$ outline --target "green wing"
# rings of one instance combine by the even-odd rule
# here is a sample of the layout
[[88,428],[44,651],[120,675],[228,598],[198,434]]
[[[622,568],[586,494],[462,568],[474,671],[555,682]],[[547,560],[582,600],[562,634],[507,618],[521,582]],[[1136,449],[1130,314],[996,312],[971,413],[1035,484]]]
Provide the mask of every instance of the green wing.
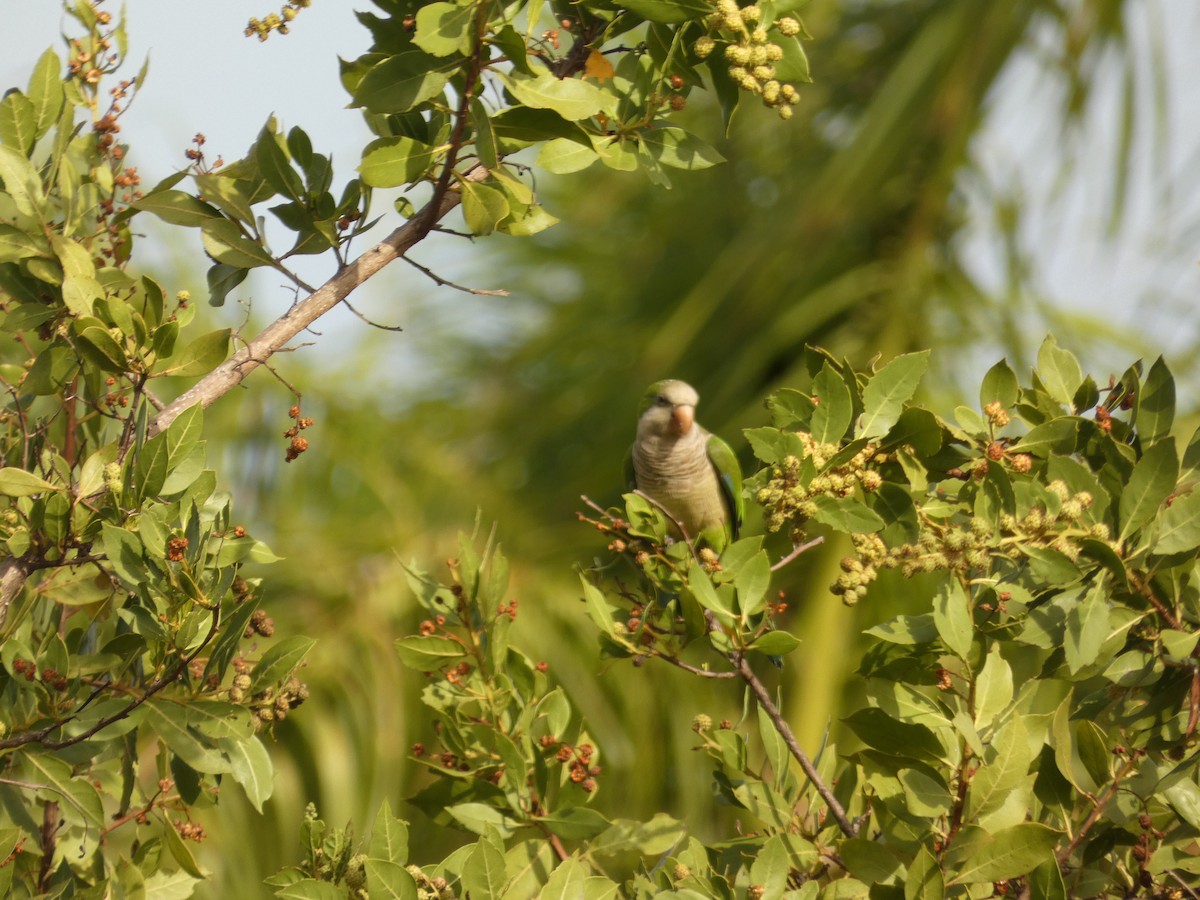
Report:
[[717,473],[722,493],[730,514],[731,530],[732,538],[737,540],[744,517],[744,502],[742,494],[742,473],[735,454],[727,443],[715,435],[710,434],[707,443],[707,454]]

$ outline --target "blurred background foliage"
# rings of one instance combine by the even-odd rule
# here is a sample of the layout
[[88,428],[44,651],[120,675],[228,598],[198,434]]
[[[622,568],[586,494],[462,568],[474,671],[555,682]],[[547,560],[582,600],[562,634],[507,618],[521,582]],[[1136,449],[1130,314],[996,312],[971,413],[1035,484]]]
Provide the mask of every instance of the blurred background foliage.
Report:
[[[1038,54],[1047,91],[1061,98],[1060,132],[1044,136],[1051,164],[1069,167],[1098,69],[1117,66],[1129,83],[1162,75],[1129,40],[1128,26],[1152,6],[1139,0],[814,0],[804,11],[816,81],[788,125],[752,105],[739,111],[721,148],[728,164],[677,178],[671,192],[603,168],[537,185],[563,223],[534,240],[495,239],[458,251],[477,258],[454,269],[456,281],[521,288],[519,302],[437,292],[406,302],[404,335],[362,329],[336,364],[310,369],[304,351],[276,362],[302,393],[312,447],[295,465],[283,465],[289,394],[265,375],[211,409],[207,421],[213,464],[232,478],[237,508],[256,533],[287,559],[268,570],[265,603],[282,633],[305,633],[321,638],[304,674],[312,699],[277,728],[279,781],[264,821],[234,796],[213,811],[204,861],[216,874],[203,896],[247,896],[248,885],[299,856],[296,838],[304,804],[312,800],[327,821],[368,823],[384,797],[414,821],[414,860],[433,861],[459,841],[402,803],[423,777],[405,760],[411,744],[429,738],[416,683],[394,658],[393,640],[415,629],[420,614],[399,573],[401,557],[441,574],[459,529],[494,520],[513,566],[520,641],[532,657],[545,659],[592,724],[605,774],[596,804],[609,815],[647,816],[661,809],[717,834],[704,759],[691,751],[694,714],[738,720],[742,706],[737,688],[671,670],[602,669],[572,571],[601,549],[600,537],[574,521],[580,494],[613,503],[620,492],[621,459],[632,437],[637,399],[647,382],[668,376],[690,380],[702,395],[700,419],[749,458],[739,429],[765,423],[762,401],[773,390],[797,381],[805,343],[818,344],[858,364],[923,347],[935,350],[925,389],[943,409],[974,400],[979,374],[1001,356],[1026,369],[1046,327],[1065,323],[1029,286],[1029,267],[1016,235],[1023,210],[1018,197],[989,192],[972,160],[1000,76],[1020,55]],[[884,580],[865,605],[848,611],[827,591],[843,549],[832,543],[785,572],[791,627],[806,643],[778,676],[794,728],[812,754],[854,704],[853,652],[862,629],[905,608],[905,582]],[[1001,287],[980,285],[964,257],[968,183],[985,200],[1005,274]],[[1117,373],[1148,349],[1092,320],[1059,340]],[[1110,191],[1118,218],[1136,110],[1128,103],[1109,112],[1118,125]],[[425,371],[399,383],[388,371],[399,344],[421,345]],[[702,131],[713,110],[697,109],[691,126]],[[420,278],[406,269],[382,278]]]

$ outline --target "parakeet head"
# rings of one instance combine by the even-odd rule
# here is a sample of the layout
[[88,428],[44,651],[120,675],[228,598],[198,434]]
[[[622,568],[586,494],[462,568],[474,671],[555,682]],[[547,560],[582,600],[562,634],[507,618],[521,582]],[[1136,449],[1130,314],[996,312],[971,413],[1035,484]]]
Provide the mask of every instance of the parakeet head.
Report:
[[695,410],[699,397],[695,389],[683,381],[669,379],[653,383],[644,394],[639,409],[640,416],[638,428],[639,434],[671,435],[680,436],[688,434],[695,423]]

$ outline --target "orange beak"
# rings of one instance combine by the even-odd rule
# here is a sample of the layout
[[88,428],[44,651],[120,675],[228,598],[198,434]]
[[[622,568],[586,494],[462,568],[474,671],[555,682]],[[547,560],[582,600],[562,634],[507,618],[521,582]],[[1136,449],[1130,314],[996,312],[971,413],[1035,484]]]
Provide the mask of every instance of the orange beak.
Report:
[[695,411],[693,406],[687,405],[680,405],[673,408],[672,415],[672,430],[681,435],[688,434],[694,423],[694,417]]

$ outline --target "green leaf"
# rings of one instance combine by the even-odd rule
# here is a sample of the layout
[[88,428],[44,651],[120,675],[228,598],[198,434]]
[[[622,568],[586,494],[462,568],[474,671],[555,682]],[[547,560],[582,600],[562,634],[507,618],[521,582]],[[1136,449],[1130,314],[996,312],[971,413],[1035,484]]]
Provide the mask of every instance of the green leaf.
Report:
[[1200,829],[1200,789],[1195,780],[1184,777],[1174,782],[1163,791],[1163,795],[1183,820],[1187,822],[1193,829]]
[[842,440],[853,417],[853,405],[851,395],[842,378],[828,363],[824,363],[814,379],[813,386],[813,397],[816,404],[811,417],[810,428],[813,439],[820,443],[837,443]]
[[814,498],[817,509],[815,520],[845,534],[864,533],[872,533],[882,530],[886,524],[879,515],[860,501],[853,497],[839,499],[825,495],[819,495]]
[[914,814],[926,817],[938,817],[946,814],[950,808],[952,799],[948,786],[936,771],[919,768],[904,768],[897,775],[903,789],[907,809]]
[[590,142],[566,138],[553,138],[542,145],[537,156],[537,165],[545,170],[554,174],[570,174],[585,169],[595,163],[599,157]]
[[933,642],[939,635],[935,618],[931,613],[912,616],[902,615],[868,629],[865,633],[889,642],[908,645]]
[[784,656],[796,649],[801,644],[801,640],[789,632],[781,630],[774,630],[767,632],[750,644],[749,649],[758,651],[769,656]]
[[408,823],[393,814],[389,801],[385,798],[380,808],[373,825],[367,851],[371,858],[388,861],[403,866],[408,862],[409,842]]
[[1006,409],[1010,409],[1019,400],[1020,392],[1018,379],[1006,360],[1000,360],[985,374],[980,391],[980,409],[984,408],[993,402],[998,402]]
[[1013,697],[1013,676],[1011,667],[1001,655],[999,646],[994,644],[988,654],[975,686],[975,711],[974,722],[977,727],[989,726],[1000,714],[1006,710]]
[[466,648],[457,641],[447,638],[431,635],[429,636],[413,636],[397,639],[395,643],[395,648],[402,662],[407,666],[418,671],[435,671],[446,665],[461,659],[466,655]]
[[27,471],[16,467],[7,466],[0,469],[0,494],[12,497],[25,497],[45,492],[62,491],[63,487],[54,485]]
[[7,262],[12,262],[31,257],[44,256],[48,254],[49,248],[24,231],[13,226],[0,223],[0,263]]
[[206,252],[217,262],[245,269],[275,264],[274,258],[262,244],[245,236],[237,223],[224,218],[206,220],[201,227],[203,245]]
[[273,117],[260,131],[252,151],[252,156],[262,177],[275,192],[299,201],[304,197],[305,192],[303,182],[278,141]]
[[1177,482],[1179,466],[1174,439],[1168,438],[1153,444],[1135,465],[1126,485],[1120,496],[1119,515],[1121,526],[1118,540],[1124,541],[1158,514],[1159,509],[1173,491]]
[[755,615],[764,607],[771,580],[770,562],[765,552],[761,551],[749,559],[746,563],[737,567],[733,581],[738,597],[738,604],[744,618]]
[[913,396],[929,362],[930,350],[896,356],[872,376],[863,390],[863,411],[855,433],[857,437],[878,437],[887,434],[899,419],[905,405]]
[[24,94],[17,90],[11,90],[0,102],[0,141],[28,156],[32,150],[37,137],[36,128],[37,119],[34,105]]
[[1190,493],[1175,498],[1172,504],[1159,512],[1159,526],[1156,532],[1157,538],[1152,551],[1159,554],[1170,554],[1195,550],[1200,544],[1200,489],[1193,489]]
[[169,459],[172,465],[177,465],[190,454],[199,443],[203,432],[204,411],[201,403],[196,403],[179,414],[166,430],[166,441],[169,452]]
[[1078,362],[1074,355],[1068,351],[1059,347],[1056,340],[1052,335],[1048,335],[1039,349],[1037,360],[1038,373],[1047,391],[1054,400],[1068,407],[1072,407],[1076,392],[1083,381],[1083,375]]
[[559,222],[558,218],[547,212],[541,205],[533,205],[526,211],[520,213],[514,212],[497,226],[497,232],[519,237],[534,235],[551,227]]
[[[256,218],[253,206],[256,201],[268,199],[272,195],[265,184],[248,164],[244,163],[238,167],[228,167],[219,173],[194,176],[195,183],[201,195],[225,214],[231,222],[252,226]],[[240,177],[246,174],[248,169],[253,181]]]
[[293,635],[283,639],[264,654],[253,670],[250,693],[255,693],[284,681],[301,663],[317,642],[315,639],[301,635]]
[[44,135],[59,118],[64,102],[64,93],[62,79],[63,66],[61,61],[53,49],[49,48],[39,58],[31,75],[27,95],[32,104],[35,118],[35,131],[38,136]]
[[464,56],[470,54],[474,42],[476,5],[470,2],[463,4],[444,2],[435,2],[420,8],[416,16],[416,34],[412,42],[430,55],[441,57],[449,56],[456,53]]
[[847,867],[852,874],[862,881],[869,884],[892,884],[900,870],[901,863],[884,844],[874,841],[861,838],[853,838],[839,842],[838,853],[845,861]]
[[585,897],[583,886],[591,869],[576,858],[572,857],[561,862],[553,871],[538,895],[539,900],[575,900]]
[[213,331],[199,337],[168,360],[167,365],[160,370],[160,374],[190,377],[206,374],[223,362],[227,354],[231,329],[226,328]]
[[84,824],[90,829],[98,829],[104,826],[104,816],[100,793],[90,780],[84,777],[73,776],[72,766],[49,752],[36,752],[22,749],[17,756],[17,769],[23,781],[37,787],[37,794],[40,799],[57,802],[61,814],[70,822]]
[[541,817],[536,821],[558,837],[568,840],[587,840],[601,833],[611,826],[611,822],[599,812],[588,807],[576,806],[556,810]]
[[105,523],[102,526],[101,545],[107,558],[115,573],[125,586],[133,591],[150,577],[144,560],[142,543],[130,531]]
[[974,826],[963,829],[948,849],[944,862],[945,870],[951,875],[948,884],[970,884],[1015,878],[1027,874],[1043,862],[1061,837],[1061,833],[1041,824],[1029,822],[1020,824],[989,834]]
[[[1032,785],[1032,776],[1028,770],[1033,760],[1029,747],[1028,733],[1021,716],[1014,716],[999,731],[989,746],[984,764],[976,772],[970,783],[967,810],[967,821],[974,822],[992,830],[1024,821],[1028,804],[1028,792]],[[1004,822],[1000,816],[1011,819]]]
[[904,900],[944,900],[944,880],[938,862],[927,847],[922,847],[908,868],[907,877],[904,884]]
[[458,60],[443,61],[418,50],[409,50],[387,58],[375,65],[366,73],[353,92],[356,103],[373,113],[393,114],[406,112],[441,94],[447,83],[458,67]]
[[857,711],[843,720],[858,737],[869,746],[889,756],[936,761],[944,756],[944,749],[932,731],[923,725],[901,722],[879,708],[869,707]]
[[580,121],[604,112],[613,117],[616,112],[617,97],[591,83],[575,78],[560,79],[550,72],[545,72],[534,78],[496,72],[505,86],[522,104],[535,109],[550,109],[569,121]]
[[1142,385],[1137,407],[1137,415],[1134,425],[1144,445],[1149,445],[1168,435],[1174,422],[1175,408],[1175,385],[1174,380],[1163,358],[1159,356],[1152,365]]
[[1057,417],[1032,428],[1011,448],[1017,452],[1022,452],[1037,456],[1046,456],[1052,453],[1068,454],[1074,450],[1078,435],[1080,420],[1074,417]]
[[[216,263],[207,270],[206,278],[209,291],[209,305],[219,307],[223,305],[228,294],[246,279],[249,270],[221,263]],[[170,325],[176,323],[164,323]]]
[[503,192],[491,186],[464,180],[461,184],[463,216],[468,228],[473,234],[484,235],[492,233],[496,228],[510,213],[510,207]]
[[703,0],[617,0],[617,5],[630,10],[647,21],[668,24],[676,24],[699,19],[712,12],[712,7]]
[[[368,858],[365,863],[365,869],[367,884],[372,900],[379,897],[383,900],[417,900],[420,895],[415,880],[403,865],[384,859]],[[340,892],[338,897],[345,897]]]
[[363,158],[358,170],[364,182],[373,187],[394,187],[413,183],[419,180],[429,172],[435,161],[441,154],[437,149],[409,137],[381,138],[372,142],[364,149]]
[[[750,871],[750,882],[763,888],[762,897],[781,897],[785,888],[790,869],[789,857],[783,835],[775,834],[766,840],[755,855]],[[839,851],[845,856],[848,841],[839,845]]]
[[129,361],[123,349],[106,329],[94,326],[82,329],[78,336],[78,346],[82,354],[91,362],[102,370],[115,373],[119,373],[129,370]]
[[55,234],[51,238],[51,245],[62,266],[63,274],[62,289],[64,302],[70,311],[77,316],[91,315],[96,298],[103,296],[105,292],[96,277],[95,266],[90,252],[80,244],[68,238]]
[[222,750],[229,759],[232,777],[243,789],[248,800],[258,813],[262,814],[264,802],[272,795],[274,784],[274,770],[267,750],[258,738],[253,736],[242,740],[227,738],[222,739],[218,742]]
[[685,170],[697,170],[709,168],[725,161],[724,157],[713,147],[697,137],[676,126],[665,126],[657,129],[644,131],[641,138],[642,144],[653,159],[662,165]]
[[950,577],[940,587],[934,599],[933,619],[939,635],[946,646],[959,657],[965,659],[970,653],[974,632],[974,625],[971,617],[969,597],[956,577]]
[[142,727],[142,732],[149,731],[163,739],[174,753],[196,772],[206,774],[228,774],[231,770],[229,761],[217,748],[214,741],[199,734],[189,727],[187,708],[173,701],[154,699],[144,704],[146,712]]
[[689,591],[702,608],[715,613],[724,625],[732,626],[737,616],[732,604],[732,592],[726,585],[719,589],[715,588],[709,576],[697,562],[693,560],[688,571],[687,586]]
[[1068,900],[1068,896],[1057,859],[1051,854],[1048,858],[1033,869],[1028,876],[1027,881],[1030,891],[1030,900]]
[[1072,675],[1096,661],[1102,646],[1109,635],[1109,603],[1106,589],[1102,579],[1078,602],[1072,606],[1067,615],[1064,648],[1067,665]]
[[12,147],[0,143],[0,181],[19,212],[34,219],[40,219],[46,202],[41,179],[36,169],[23,153]]
[[275,896],[281,900],[346,900],[347,893],[345,889],[329,882],[306,878],[276,889]]
[[474,141],[476,152],[482,165],[490,171],[494,171],[500,168],[501,159],[497,143],[496,134],[486,107],[478,98],[473,98],[470,109],[472,127],[474,131]]
[[140,498],[147,498],[157,496],[161,490],[166,478],[169,460],[165,435],[160,434],[143,444],[137,454],[134,483]]
[[620,853],[633,852],[652,857],[665,853],[677,845],[686,835],[686,829],[681,823],[665,813],[658,812],[649,821],[641,822],[623,819],[614,820],[612,826],[592,841],[590,851],[605,857]]
[[221,218],[221,213],[213,206],[183,191],[171,189],[150,193],[139,199],[135,199],[130,205],[140,211],[148,212],[169,223],[187,227],[199,227],[208,221]]

